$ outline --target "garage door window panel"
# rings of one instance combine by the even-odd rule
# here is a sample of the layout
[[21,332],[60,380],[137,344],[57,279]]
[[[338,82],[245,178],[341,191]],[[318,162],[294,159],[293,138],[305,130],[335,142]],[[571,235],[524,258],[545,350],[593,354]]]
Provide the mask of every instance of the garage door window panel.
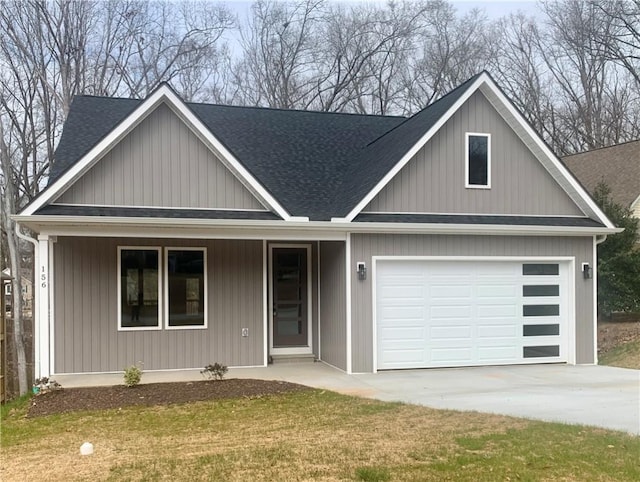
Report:
[[560,326],[557,322],[556,324],[538,324],[540,325],[533,324],[523,325],[523,336],[527,337],[536,336],[555,336],[560,335]]
[[523,285],[523,297],[548,297],[559,296],[560,292],[560,288],[558,284],[554,285]]
[[523,263],[523,269],[522,274],[526,276],[555,276],[559,275],[559,264],[555,263],[554,264],[546,263]]
[[557,304],[542,304],[538,305],[523,305],[523,316],[526,317],[557,316],[559,316],[560,312],[560,306]]
[[540,358],[559,357],[560,351],[559,345],[551,345],[549,346],[525,346],[523,349],[523,358]]

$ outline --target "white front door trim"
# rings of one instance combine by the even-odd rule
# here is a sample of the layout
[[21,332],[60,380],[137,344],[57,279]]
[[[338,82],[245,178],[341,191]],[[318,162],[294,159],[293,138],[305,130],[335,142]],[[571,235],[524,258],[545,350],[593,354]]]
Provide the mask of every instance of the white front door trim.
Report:
[[[269,300],[268,304],[269,334],[269,355],[293,355],[312,354],[313,350],[312,309],[313,305],[312,298],[312,243],[289,244],[287,243],[270,243],[268,251],[268,278],[269,282],[268,295]],[[306,249],[307,257],[307,346],[283,348],[274,348],[273,343],[273,279],[273,248],[297,248]]]

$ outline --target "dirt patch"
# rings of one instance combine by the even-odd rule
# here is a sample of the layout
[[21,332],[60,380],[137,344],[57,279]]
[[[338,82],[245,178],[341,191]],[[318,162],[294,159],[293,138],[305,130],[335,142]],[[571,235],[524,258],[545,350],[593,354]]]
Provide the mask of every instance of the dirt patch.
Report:
[[618,346],[631,342],[640,341],[640,315],[616,315],[610,320],[600,320],[598,323],[598,353],[603,354]]
[[179,382],[142,384],[130,388],[120,385],[116,386],[60,389],[37,395],[32,398],[28,413],[29,417],[42,416],[84,410],[95,410],[114,409],[135,406],[150,406],[186,403],[219,399],[242,398],[251,398],[274,394],[278,394],[308,389],[308,387],[288,382],[250,379],[229,379],[218,381]]

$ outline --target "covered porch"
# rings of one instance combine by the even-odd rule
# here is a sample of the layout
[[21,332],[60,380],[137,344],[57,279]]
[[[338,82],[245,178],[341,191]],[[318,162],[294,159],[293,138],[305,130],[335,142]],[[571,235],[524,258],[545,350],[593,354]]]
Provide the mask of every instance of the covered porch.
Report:
[[218,362],[231,367],[266,367],[275,359],[296,357],[322,361],[341,370],[348,371],[348,318],[349,255],[347,234],[318,231],[306,233],[295,230],[220,227],[216,228],[191,227],[110,226],[104,223],[99,229],[89,226],[60,226],[40,231],[37,250],[41,282],[39,289],[40,308],[36,322],[37,376],[49,376],[120,373],[126,366],[138,364],[146,371],[167,370],[199,370],[207,364]]

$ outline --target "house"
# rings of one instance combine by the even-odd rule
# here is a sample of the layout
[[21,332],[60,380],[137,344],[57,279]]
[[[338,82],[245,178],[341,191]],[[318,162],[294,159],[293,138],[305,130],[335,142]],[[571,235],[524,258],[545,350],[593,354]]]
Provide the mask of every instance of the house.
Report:
[[57,151],[48,187],[14,219],[36,232],[39,302],[36,339],[37,374],[116,372],[142,360],[145,370],[194,369],[216,361],[232,367],[264,366],[280,357],[312,357],[349,373],[408,368],[544,363],[596,364],[596,244],[617,230],[561,162],[542,141],[488,74],[480,73],[411,118],[312,112],[186,103],[166,84],[142,100],[79,96],[73,102]]
[[[21,270],[20,283],[23,311],[27,316],[31,316],[32,305],[33,301],[33,287],[30,278],[30,274],[28,269]],[[12,283],[8,281],[12,279],[10,268],[5,268],[2,272],[2,278],[8,280],[4,285],[5,307],[6,311],[11,311],[13,303],[12,290]]]
[[599,183],[604,182],[611,191],[611,198],[617,203],[631,210],[634,216],[640,218],[640,141],[634,141],[589,151],[565,157],[563,160],[567,166],[590,193],[594,192]]

